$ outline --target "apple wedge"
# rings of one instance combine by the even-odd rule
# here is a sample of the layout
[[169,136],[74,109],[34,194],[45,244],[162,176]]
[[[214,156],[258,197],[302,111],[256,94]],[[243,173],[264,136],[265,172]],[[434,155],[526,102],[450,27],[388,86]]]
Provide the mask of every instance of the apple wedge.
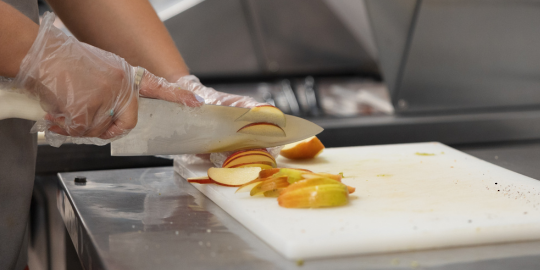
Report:
[[326,173],[306,173],[302,174],[302,176],[304,179],[308,179],[319,178],[323,177],[324,178],[328,178],[341,182],[342,177],[341,175],[337,175]]
[[275,124],[263,122],[259,122],[255,123],[252,123],[245,126],[241,128],[236,133],[240,133],[260,136],[281,137],[285,137],[286,135],[283,129]]
[[211,184],[216,183],[207,176],[203,176],[205,177],[198,177],[188,178],[187,181],[191,183],[207,184]]
[[305,179],[301,176],[306,173],[306,171],[298,169],[285,168],[281,168],[277,173],[272,176],[274,177],[287,176],[288,178],[288,182],[292,184],[292,183]]
[[282,176],[280,177],[275,177],[265,180],[261,182],[257,185],[250,191],[250,195],[253,196],[258,195],[267,191],[268,191],[280,188],[284,188],[289,186],[289,184],[287,181],[288,176]]
[[275,174],[279,172],[280,170],[280,168],[274,168],[270,169],[263,169],[259,174],[259,178],[265,178],[270,177]]
[[348,196],[349,192],[347,186],[335,180],[327,178],[315,178],[311,179],[307,179],[299,181],[282,190],[278,198],[278,204],[283,207],[290,208],[309,208],[326,207],[339,206],[347,204],[349,200]]
[[264,170],[273,168],[272,164],[271,163],[263,162],[256,162],[252,163],[245,163],[232,166],[229,168],[239,168],[254,167],[258,167],[262,169],[260,170]]
[[235,158],[232,159],[228,162],[223,164],[222,168],[230,168],[240,164],[258,163],[265,164],[269,165],[275,168],[277,165],[275,159],[266,155],[262,154],[248,154],[246,155],[240,155]]
[[277,125],[281,127],[285,127],[286,123],[286,118],[282,111],[275,107],[270,105],[263,105],[252,108],[247,112],[239,117],[235,121],[263,122],[271,123]]
[[212,180],[220,184],[231,186],[240,186],[254,180],[258,178],[259,173],[262,169],[259,167],[233,168],[213,168],[208,169],[208,177]]
[[275,198],[279,197],[279,196],[284,189],[285,188],[281,188],[277,189],[266,191],[262,194],[264,194],[264,197],[275,197]]
[[243,150],[235,152],[227,157],[223,163],[223,167],[224,166],[234,159],[235,159],[241,156],[251,155],[255,154],[256,155],[265,155],[269,157],[269,158],[273,158],[273,156],[269,154],[267,150],[262,148],[261,149],[257,149]]
[[321,141],[315,136],[310,137],[304,140],[289,144],[285,145],[280,152],[280,155],[289,159],[308,159],[313,158],[319,155],[325,148]]

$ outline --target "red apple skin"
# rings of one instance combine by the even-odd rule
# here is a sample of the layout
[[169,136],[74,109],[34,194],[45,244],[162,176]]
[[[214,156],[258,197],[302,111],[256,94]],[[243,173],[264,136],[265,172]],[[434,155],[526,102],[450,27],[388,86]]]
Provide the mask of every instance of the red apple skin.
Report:
[[240,166],[256,164],[267,165],[273,167],[276,165],[271,162],[262,161],[258,162],[254,162],[238,164],[228,167],[226,168],[239,168]]
[[235,162],[243,162],[238,159],[253,157],[251,158],[255,158],[255,160],[251,160],[251,162],[246,162],[240,163],[238,164],[253,163],[257,163],[270,162],[272,166],[272,167],[276,167],[277,165],[274,158],[263,154],[245,154],[247,155],[236,156],[238,157],[232,159],[228,162],[223,164],[222,166],[223,168],[232,167],[236,165]]
[[240,150],[238,151],[233,153],[227,157],[223,164],[225,165],[227,163],[232,159],[237,157],[237,155],[243,154],[241,155],[254,153],[259,154],[267,154],[268,156],[273,158],[266,149],[262,148],[258,148],[260,149],[256,149]]
[[216,182],[208,178],[206,179],[188,179],[187,181],[191,183],[206,184],[211,184],[216,183]]
[[275,159],[269,154],[265,154],[260,152],[258,153],[249,153],[238,155],[235,156],[231,158],[232,157],[227,158],[223,164],[223,166],[225,166],[231,162],[240,158],[248,156],[254,156],[252,155],[259,156],[267,157],[275,161]]

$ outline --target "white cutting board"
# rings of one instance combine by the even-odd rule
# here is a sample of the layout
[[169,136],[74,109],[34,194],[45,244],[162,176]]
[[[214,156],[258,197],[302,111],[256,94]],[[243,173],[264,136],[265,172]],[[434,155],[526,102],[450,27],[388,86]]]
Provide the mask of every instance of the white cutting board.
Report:
[[[307,161],[293,161],[280,157],[277,161],[280,167],[305,168],[315,172],[344,173],[343,182],[356,188],[349,205],[343,207],[319,209],[288,209],[278,206],[276,198],[250,197],[248,193],[235,194],[235,189],[216,185],[193,185],[246,227],[290,260],[343,255],[400,251],[540,239],[540,181],[513,172],[481,160],[439,143],[406,144],[325,149],[319,158]],[[184,177],[204,176],[209,165],[189,166],[174,164]],[[417,155],[417,153],[428,153],[434,156]]]

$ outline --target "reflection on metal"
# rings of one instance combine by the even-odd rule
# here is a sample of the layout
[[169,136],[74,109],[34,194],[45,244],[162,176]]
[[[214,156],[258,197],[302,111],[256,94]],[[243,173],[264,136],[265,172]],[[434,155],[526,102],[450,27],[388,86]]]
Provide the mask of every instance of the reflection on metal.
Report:
[[401,63],[405,53],[405,49],[408,39],[409,30],[412,22],[417,0],[366,0],[366,4],[373,34],[377,45],[379,56],[379,64],[382,75],[391,94],[395,92],[396,84],[399,74]]
[[281,89],[286,99],[289,106],[290,110],[293,115],[300,115],[300,108],[297,100],[292,88],[291,83],[289,80],[286,79],[281,81]]
[[[365,73],[374,74],[378,72],[373,58],[357,36],[359,32],[351,28],[351,14],[343,15],[343,5],[334,3],[331,7],[323,0],[206,0],[164,21],[167,27],[193,74],[205,77],[281,75],[317,73]],[[362,29],[369,28],[363,24]]]

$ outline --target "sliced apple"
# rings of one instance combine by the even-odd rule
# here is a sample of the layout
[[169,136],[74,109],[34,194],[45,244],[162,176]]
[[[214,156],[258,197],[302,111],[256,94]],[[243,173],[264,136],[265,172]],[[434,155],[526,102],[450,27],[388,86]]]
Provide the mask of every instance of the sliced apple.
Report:
[[338,184],[344,187],[346,187],[345,185],[335,180],[329,178],[325,178],[321,177],[322,178],[304,179],[296,182],[290,185],[284,192],[288,192],[293,191],[296,189],[298,189],[310,186],[325,185],[329,185]]
[[325,148],[321,141],[315,136],[313,136],[304,140],[289,144],[285,145],[280,152],[281,155],[287,158],[292,159],[308,159],[313,158],[319,155]]
[[285,137],[286,135],[283,129],[275,124],[263,122],[258,122],[256,123],[252,123],[245,126],[239,129],[237,132],[247,134],[260,136],[281,137]]
[[330,207],[346,205],[349,200],[347,188],[343,185],[333,184],[329,185],[310,186],[298,189],[288,192],[282,191],[278,198],[278,204],[283,207],[290,208],[309,208]]
[[354,193],[356,189],[355,187],[347,186],[348,192],[350,194]]
[[270,105],[263,105],[252,108],[247,112],[235,120],[238,121],[263,122],[271,123],[277,125],[281,127],[285,127],[286,123],[286,118],[282,111],[275,107]]
[[261,169],[260,167],[233,168],[213,168],[208,169],[208,177],[212,180],[218,183],[231,186],[240,186],[256,179],[258,176]]
[[280,188],[278,189],[277,189],[266,191],[263,193],[265,197],[275,197],[275,198],[279,197],[279,196],[284,189],[285,188]]
[[254,186],[250,193],[251,197],[265,192],[271,190],[288,187],[289,183],[287,181],[288,176],[282,176],[280,177],[275,177],[263,181],[258,184],[258,185]]
[[281,168],[279,172],[273,175],[273,177],[288,176],[288,182],[292,184],[293,183],[299,181],[303,179],[304,179],[301,175],[306,173],[306,171],[297,169],[285,168]]
[[278,202],[280,206],[288,208],[330,207],[343,205],[347,204],[349,199],[347,186],[335,180],[327,178],[314,178],[312,179],[305,179],[292,184],[281,192],[278,198]]
[[269,163],[257,162],[253,162],[255,163],[245,163],[232,166],[229,168],[239,168],[254,167],[258,167],[262,169],[260,170],[264,170],[273,168],[273,166]]
[[227,157],[227,159],[223,162],[223,166],[224,166],[232,160],[237,158],[240,156],[255,154],[260,155],[266,155],[271,158],[273,158],[273,156],[269,154],[267,150],[263,148],[259,149],[257,149],[243,150],[235,152]]
[[235,192],[236,193],[246,192],[250,192],[253,188],[259,184],[266,179],[256,179],[254,180],[249,182],[245,184],[240,186]]
[[205,177],[198,177],[188,178],[187,181],[191,183],[207,184],[211,184],[216,183],[207,176],[203,176]]
[[271,165],[273,168],[277,167],[277,164],[274,158],[263,154],[249,154],[247,155],[240,155],[226,163],[224,163],[222,167],[227,168],[234,167],[234,166],[239,164],[254,163],[259,163]]
[[271,169],[263,169],[259,174],[259,178],[266,178],[271,176],[279,172],[280,170],[280,168],[273,168]]
[[341,182],[342,176],[340,175],[331,174],[327,173],[306,173],[302,174],[302,176],[304,179],[308,179],[319,178],[323,177],[324,178],[328,178]]

